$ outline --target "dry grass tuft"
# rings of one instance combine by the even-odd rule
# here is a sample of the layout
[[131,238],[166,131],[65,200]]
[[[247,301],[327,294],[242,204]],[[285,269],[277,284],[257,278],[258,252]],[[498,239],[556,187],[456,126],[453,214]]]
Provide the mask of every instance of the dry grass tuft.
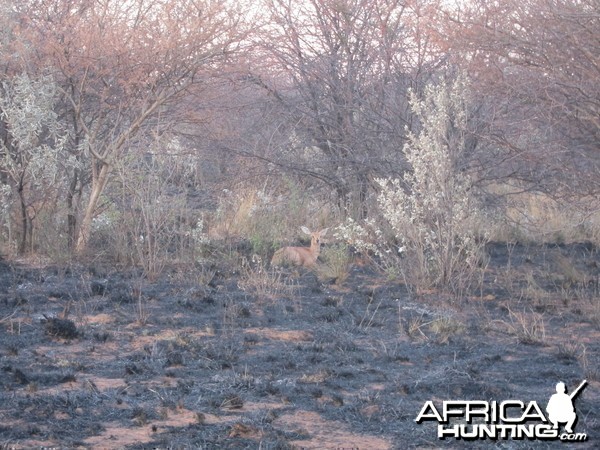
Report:
[[251,293],[257,296],[261,299],[275,300],[282,297],[293,297],[297,289],[297,285],[292,278],[285,276],[284,272],[270,268],[266,268],[260,257],[254,254],[253,261],[249,261],[244,257],[242,261],[241,277],[238,283],[239,288],[246,292]]
[[333,281],[339,285],[344,283],[347,279],[349,275],[349,271],[351,266],[352,258],[349,252],[348,246],[344,244],[335,244],[337,245],[327,246],[321,253],[320,258],[323,262],[317,265],[316,272],[319,279],[324,282]]
[[515,335],[520,343],[531,345],[542,345],[546,343],[546,333],[544,317],[542,314],[533,311],[527,312],[514,312],[508,308],[510,323],[507,323],[510,333]]

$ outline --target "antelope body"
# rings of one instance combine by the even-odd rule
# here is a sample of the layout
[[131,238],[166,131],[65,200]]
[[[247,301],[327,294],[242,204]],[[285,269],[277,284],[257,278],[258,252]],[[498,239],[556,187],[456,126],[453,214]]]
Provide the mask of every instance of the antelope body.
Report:
[[300,229],[307,235],[311,236],[311,243],[310,247],[284,247],[276,251],[271,261],[271,265],[281,265],[287,263],[310,268],[314,266],[320,253],[321,237],[325,236],[327,232],[327,228],[321,230],[321,231],[312,232],[306,227],[304,226]]

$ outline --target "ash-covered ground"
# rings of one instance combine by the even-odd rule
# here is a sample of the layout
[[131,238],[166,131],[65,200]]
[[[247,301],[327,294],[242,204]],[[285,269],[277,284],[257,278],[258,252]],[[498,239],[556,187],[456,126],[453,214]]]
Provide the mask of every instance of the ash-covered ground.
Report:
[[427,448],[568,448],[559,441],[496,439],[476,440],[438,439],[435,421],[414,422],[426,401],[441,405],[444,400],[535,401],[544,409],[559,380],[572,390],[585,378],[589,383],[575,400],[578,419],[575,432],[587,434],[587,442],[572,444],[578,448],[599,448],[600,438],[600,252],[590,244],[534,246],[490,244],[483,290],[456,298],[434,291],[416,293],[364,265],[354,264],[342,283],[320,281],[313,272],[302,270],[273,274],[235,270],[216,264],[191,270],[172,268],[152,282],[136,271],[99,263],[37,266],[21,261],[0,261],[0,448],[209,448],[249,449],[336,448],[382,449]]

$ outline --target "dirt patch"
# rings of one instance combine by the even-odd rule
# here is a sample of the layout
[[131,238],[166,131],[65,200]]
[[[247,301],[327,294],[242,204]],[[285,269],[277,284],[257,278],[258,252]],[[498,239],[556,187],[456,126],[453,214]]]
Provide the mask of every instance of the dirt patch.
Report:
[[309,342],[314,340],[313,334],[307,331],[303,330],[285,330],[263,329],[249,329],[244,331],[249,334],[254,335],[260,336],[265,339],[292,342]]
[[[57,447],[68,448],[358,448],[362,449],[464,447],[465,441],[437,439],[435,423],[414,423],[417,415],[427,400],[533,400],[544,406],[560,380],[572,389],[586,378],[589,384],[575,402],[579,418],[576,429],[590,437],[577,448],[594,448],[600,438],[600,260],[597,250],[582,245],[529,247],[490,245],[490,261],[483,290],[457,299],[432,291],[411,294],[401,283],[390,282],[365,265],[355,265],[343,286],[323,285],[311,271],[291,272],[278,278],[296,286],[293,291],[278,291],[267,297],[243,286],[237,273],[222,271],[206,286],[168,277],[150,283],[133,273],[83,267],[69,269],[6,264],[0,268],[0,447],[7,448]],[[553,448],[557,442],[473,441],[468,446],[483,448],[507,444],[515,448]]]
[[310,436],[310,439],[301,439],[292,441],[291,444],[295,445],[301,448],[313,449],[322,448],[333,448],[337,449],[342,448],[377,449],[383,450],[392,448],[391,442],[376,436],[371,436],[352,432],[347,425],[339,421],[327,420],[315,412],[309,411],[297,411],[292,414],[288,414],[281,417],[277,420],[275,425],[279,426],[284,430]]

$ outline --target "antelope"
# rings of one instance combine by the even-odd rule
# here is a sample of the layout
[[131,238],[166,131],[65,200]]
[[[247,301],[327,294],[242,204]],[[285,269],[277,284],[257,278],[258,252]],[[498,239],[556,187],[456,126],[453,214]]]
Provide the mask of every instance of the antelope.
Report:
[[311,243],[310,247],[284,247],[276,251],[271,261],[271,265],[280,265],[288,263],[309,268],[314,266],[320,253],[321,237],[326,235],[328,228],[323,229],[320,231],[312,232],[306,227],[302,225],[301,230],[307,235],[311,236]]

